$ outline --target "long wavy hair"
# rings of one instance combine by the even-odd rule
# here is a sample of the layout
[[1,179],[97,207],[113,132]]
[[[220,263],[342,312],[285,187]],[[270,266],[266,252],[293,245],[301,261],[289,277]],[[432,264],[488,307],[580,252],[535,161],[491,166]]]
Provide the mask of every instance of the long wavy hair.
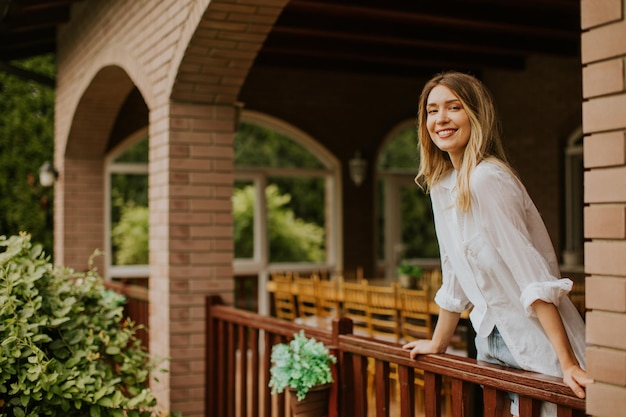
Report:
[[427,191],[443,178],[445,174],[454,168],[447,152],[442,151],[435,145],[430,136],[426,126],[427,112],[426,108],[428,97],[433,88],[439,85],[449,88],[452,92],[461,102],[470,122],[471,131],[469,140],[463,153],[461,165],[457,173],[457,206],[463,211],[469,210],[471,206],[470,183],[470,175],[473,169],[483,160],[489,160],[497,163],[517,177],[510,165],[503,149],[501,128],[492,94],[479,80],[472,76],[461,72],[451,71],[436,75],[426,83],[421,93],[417,118],[417,133],[420,158],[419,170],[414,182]]

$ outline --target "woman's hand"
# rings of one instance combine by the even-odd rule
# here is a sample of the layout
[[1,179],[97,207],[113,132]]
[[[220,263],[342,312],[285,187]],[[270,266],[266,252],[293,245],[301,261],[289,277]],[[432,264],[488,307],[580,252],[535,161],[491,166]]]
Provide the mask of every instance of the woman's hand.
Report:
[[449,345],[451,338],[454,333],[460,317],[460,313],[451,312],[444,309],[440,309],[437,323],[432,336],[432,340],[426,339],[421,339],[407,343],[402,347],[405,349],[410,350],[410,357],[413,359],[419,354],[444,353]]
[[583,388],[589,383],[594,381],[587,377],[586,372],[581,368],[572,348],[566,332],[560,315],[555,305],[541,300],[536,300],[532,305],[558,357],[563,373],[563,380],[579,398],[585,398],[585,392]]
[[587,375],[585,371],[577,365],[573,365],[568,368],[563,370],[564,377],[563,378],[564,383],[570,387],[575,394],[580,398],[585,398],[586,394],[584,389],[587,385],[594,382],[593,379],[587,377]]
[[421,339],[414,341],[410,342],[402,346],[403,349],[410,350],[410,356],[413,360],[418,354],[445,353],[445,347],[442,352],[440,346],[432,340],[426,339]]

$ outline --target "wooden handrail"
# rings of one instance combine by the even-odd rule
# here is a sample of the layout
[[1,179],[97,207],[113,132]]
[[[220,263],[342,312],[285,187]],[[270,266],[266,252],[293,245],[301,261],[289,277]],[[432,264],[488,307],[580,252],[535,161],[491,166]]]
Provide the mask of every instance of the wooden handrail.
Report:
[[534,373],[496,366],[471,359],[444,354],[420,356],[414,360],[398,344],[352,335],[352,321],[344,318],[334,320],[332,331],[309,327],[221,305],[220,297],[211,296],[207,300],[206,416],[272,416],[285,417],[285,394],[271,396],[268,386],[271,347],[275,344],[289,339],[300,330],[329,346],[339,359],[333,371],[337,381],[333,386],[329,408],[329,417],[346,416],[366,417],[368,413],[367,370],[369,360],[374,360],[376,370],[375,399],[376,416],[389,416],[390,392],[389,376],[391,365],[396,366],[400,389],[399,408],[401,417],[414,417],[415,394],[413,377],[416,369],[424,370],[425,408],[426,417],[440,416],[442,402],[440,396],[443,377],[452,380],[452,417],[470,417],[470,392],[474,387],[483,386],[484,416],[495,416],[502,407],[505,392],[520,394],[520,417],[539,417],[541,400],[557,404],[558,416],[584,416],[585,401],[576,397],[560,379]]
[[534,398],[538,400],[552,402],[579,410],[585,410],[585,401],[576,397],[568,386],[559,378],[506,367],[499,366],[469,358],[445,354],[421,355],[415,359],[411,359],[408,352],[396,344],[352,335],[340,335],[338,349],[359,355],[371,357],[378,360],[408,367],[418,368],[428,372],[461,380],[470,383],[485,386]]
[[115,281],[106,281],[104,284],[105,288],[116,292],[125,296],[126,300],[124,307],[124,315],[138,325],[137,336],[142,342],[147,351],[149,348],[149,336],[148,332],[149,326],[149,289],[145,286],[138,285]]

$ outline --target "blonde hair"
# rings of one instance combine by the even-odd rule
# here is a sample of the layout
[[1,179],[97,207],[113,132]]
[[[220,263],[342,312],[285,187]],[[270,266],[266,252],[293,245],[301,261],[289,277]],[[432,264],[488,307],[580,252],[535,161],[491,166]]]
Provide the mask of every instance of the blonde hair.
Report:
[[477,79],[470,75],[453,71],[438,74],[426,83],[420,95],[419,107],[417,119],[417,132],[420,161],[418,173],[415,179],[417,184],[427,191],[440,181],[446,173],[453,169],[448,153],[440,150],[432,141],[426,126],[427,113],[426,108],[428,97],[433,88],[439,85],[445,86],[452,91],[461,102],[470,122],[471,129],[469,141],[463,153],[462,161],[457,173],[457,205],[461,210],[468,211],[471,206],[470,183],[470,175],[473,169],[483,160],[489,160],[499,164],[516,176],[509,164],[502,144],[501,129],[493,97],[489,90]]

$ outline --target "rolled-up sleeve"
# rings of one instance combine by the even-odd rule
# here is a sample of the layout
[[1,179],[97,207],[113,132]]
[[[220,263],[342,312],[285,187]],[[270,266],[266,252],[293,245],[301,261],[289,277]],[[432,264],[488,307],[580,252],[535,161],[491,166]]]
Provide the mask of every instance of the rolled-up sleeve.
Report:
[[569,279],[564,278],[556,281],[530,283],[521,294],[520,300],[528,316],[536,316],[531,304],[538,300],[554,304],[558,307],[561,297],[566,295],[572,290],[573,282]]
[[444,248],[441,248],[442,254],[441,260],[442,264],[442,285],[436,294],[434,299],[436,303],[440,308],[453,312],[460,313],[469,308],[471,304],[461,287],[456,276],[451,268]]

